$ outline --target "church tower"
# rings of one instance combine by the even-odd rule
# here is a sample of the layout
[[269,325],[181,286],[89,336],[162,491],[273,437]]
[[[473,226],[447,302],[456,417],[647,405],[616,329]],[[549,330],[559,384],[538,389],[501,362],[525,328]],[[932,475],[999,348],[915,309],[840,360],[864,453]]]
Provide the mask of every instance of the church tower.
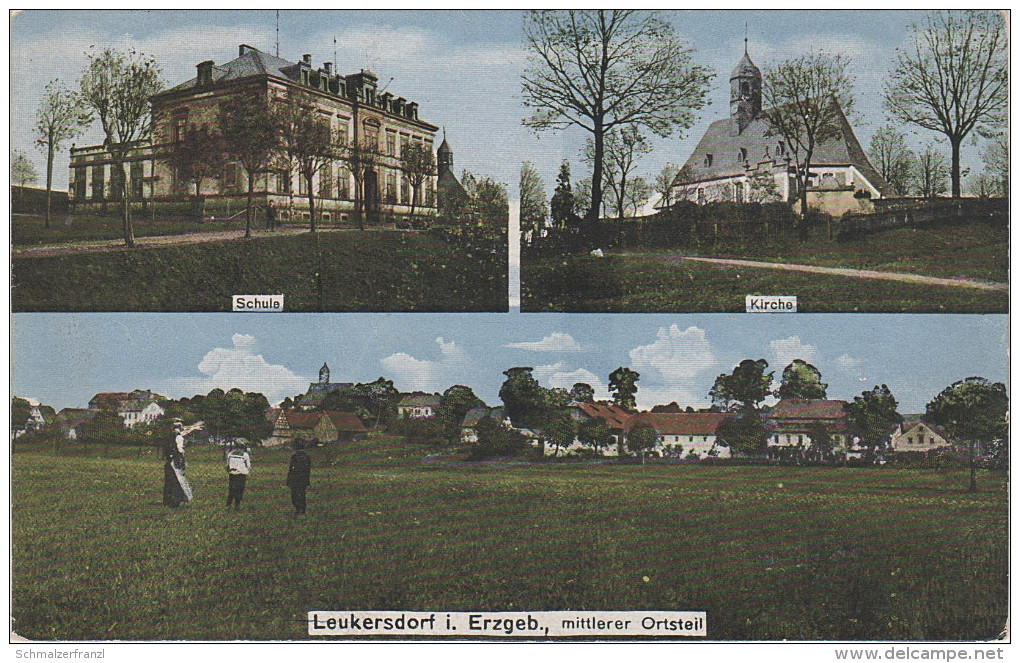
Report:
[[438,176],[441,178],[445,172],[453,173],[453,152],[447,141],[444,128],[444,136],[441,144],[437,151],[437,156]]
[[319,372],[319,384],[328,384],[330,379],[330,371],[327,363],[324,363]]
[[752,121],[760,115],[762,107],[762,73],[749,57],[747,50],[747,40],[745,36],[745,52],[742,58],[733,71],[730,79],[731,87],[730,108],[731,116],[737,124],[739,133],[743,131]]

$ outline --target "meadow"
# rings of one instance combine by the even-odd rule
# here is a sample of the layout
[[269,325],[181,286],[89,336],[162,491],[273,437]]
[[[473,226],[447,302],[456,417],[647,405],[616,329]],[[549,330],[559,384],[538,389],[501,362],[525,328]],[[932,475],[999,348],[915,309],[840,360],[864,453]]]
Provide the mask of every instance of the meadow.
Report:
[[988,639],[999,634],[1008,618],[1008,507],[1005,475],[981,471],[978,494],[966,494],[966,472],[954,470],[740,466],[653,463],[500,461],[470,464],[455,455],[406,444],[398,437],[374,436],[364,442],[312,450],[313,473],[307,517],[293,518],[284,482],[289,451],[259,448],[241,512],[225,510],[226,478],[219,449],[194,447],[187,454],[195,501],[177,510],[161,507],[162,464],[156,452],[117,448],[16,449],[12,457],[12,613],[17,634],[34,639],[305,639],[308,610],[706,610],[709,640]]
[[379,230],[368,232],[350,231],[213,242],[190,245],[12,259],[12,309],[18,311],[230,311],[233,294],[284,294],[286,311],[505,311],[507,307],[507,260],[504,243],[465,248],[427,233]]

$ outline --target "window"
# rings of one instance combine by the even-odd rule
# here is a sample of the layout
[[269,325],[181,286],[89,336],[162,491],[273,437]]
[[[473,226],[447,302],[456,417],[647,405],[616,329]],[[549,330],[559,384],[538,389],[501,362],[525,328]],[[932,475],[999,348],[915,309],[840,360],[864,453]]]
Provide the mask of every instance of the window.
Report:
[[705,156],[704,163],[705,167],[711,167],[713,162],[713,155],[711,154],[706,154]]
[[401,155],[407,150],[409,143],[409,136],[405,134],[400,135],[400,139]]
[[174,117],[172,121],[171,130],[171,141],[174,143],[178,143],[183,140],[186,132],[187,116],[185,113]]
[[407,177],[402,177],[401,180],[400,191],[401,201],[406,204],[410,202],[410,189],[409,182]]
[[144,163],[140,161],[131,162],[130,171],[130,195],[134,198],[139,199],[143,197],[143,191]]
[[345,167],[341,167],[339,170],[337,180],[337,197],[343,200],[350,200],[350,195],[349,185],[350,179],[350,171]]
[[697,193],[697,199],[699,204],[703,204],[706,199],[705,192],[704,188],[698,188]]
[[738,154],[738,161],[743,162],[747,161],[747,148],[740,148]]
[[302,175],[298,175],[298,180],[299,186],[298,195],[303,196],[308,196],[308,187],[306,178]]
[[397,156],[396,145],[397,144],[396,137],[396,133],[391,131],[386,131],[386,151],[388,155]]
[[332,198],[333,194],[332,173],[332,164],[326,164],[321,170],[319,176],[319,192],[318,194],[320,198]]
[[341,120],[337,126],[337,141],[342,145],[347,143],[349,131],[349,126],[347,120]]
[[290,177],[288,171],[278,171],[276,175],[276,181],[275,192],[289,194],[290,192]]

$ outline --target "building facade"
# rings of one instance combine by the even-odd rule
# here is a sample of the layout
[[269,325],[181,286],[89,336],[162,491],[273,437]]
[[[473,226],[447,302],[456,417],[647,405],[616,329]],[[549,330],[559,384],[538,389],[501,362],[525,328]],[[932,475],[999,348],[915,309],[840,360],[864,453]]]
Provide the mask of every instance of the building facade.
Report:
[[[195,77],[152,97],[152,129],[150,141],[139,143],[131,152],[126,171],[132,198],[159,201],[183,200],[195,195],[194,185],[177,177],[167,156],[191,129],[216,132],[223,103],[240,95],[264,94],[271,103],[280,103],[296,92],[312,102],[337,140],[346,145],[365,146],[361,179],[351,172],[350,160],[338,159],[315,174],[312,183],[318,217],[325,221],[346,221],[355,212],[355,187],[360,183],[364,212],[368,220],[409,213],[413,194],[423,215],[435,214],[436,176],[428,177],[416,193],[399,168],[401,152],[413,143],[432,148],[438,127],[420,119],[418,104],[378,88],[378,76],[367,70],[341,76],[330,61],[316,68],[308,53],[296,64],[241,44],[237,59],[218,65],[211,60],[197,64]],[[104,207],[118,198],[123,186],[111,165],[109,154],[102,146],[71,147],[70,199],[76,209]],[[285,219],[293,208],[295,220],[308,219],[306,182],[280,165],[256,177],[255,196],[260,207],[273,203]],[[200,193],[220,215],[244,208],[247,196],[247,176],[239,163],[229,161],[217,178],[207,178]]]
[[[730,76],[730,117],[712,122],[674,181],[672,200],[705,204],[715,202],[791,202],[797,199],[796,159],[790,146],[780,137],[770,135],[768,124],[762,113],[762,73],[749,57],[746,51]],[[881,198],[892,193],[891,187],[869,161],[845,115],[840,110],[841,130],[839,138],[818,144],[813,155],[808,182],[808,205],[837,216],[849,210],[857,211],[870,206],[870,200]]]
[[723,422],[733,419],[734,415],[727,413],[694,412],[670,413],[649,413],[635,414],[627,423],[627,433],[640,424],[646,424],[652,427],[658,435],[657,444],[651,453],[662,456],[704,459],[705,457],[731,458],[731,448],[717,439],[718,429]]

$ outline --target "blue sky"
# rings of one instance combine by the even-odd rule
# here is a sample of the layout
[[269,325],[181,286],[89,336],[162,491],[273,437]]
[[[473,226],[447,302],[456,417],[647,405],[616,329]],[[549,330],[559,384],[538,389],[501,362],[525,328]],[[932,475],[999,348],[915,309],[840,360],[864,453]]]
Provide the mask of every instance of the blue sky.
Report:
[[[449,11],[281,11],[280,54],[293,61],[310,52],[316,65],[334,58],[333,40],[336,36],[339,68],[348,74],[363,67],[373,69],[385,86],[392,76],[391,91],[421,103],[421,118],[447,128],[458,174],[463,167],[507,183],[514,198],[521,162],[533,160],[551,192],[560,160],[570,159],[576,179],[584,174],[578,156],[586,135],[579,130],[536,134],[521,126],[520,75],[527,62],[521,43],[521,12]],[[241,42],[272,53],[275,48],[275,13],[271,10],[227,11],[60,11],[26,11],[13,19],[11,29],[12,147],[27,151],[43,181],[45,158],[32,144],[33,118],[45,84],[56,77],[73,87],[85,62],[83,54],[91,44],[135,47],[156,57],[163,67],[165,82],[171,86],[194,76],[195,64],[209,58],[220,64],[234,58]],[[695,50],[694,59],[717,73],[699,123],[677,136],[652,141],[656,150],[643,161],[639,170],[650,178],[669,162],[682,164],[710,122],[728,113],[728,75],[742,54],[746,22],[751,57],[761,67],[814,50],[844,53],[852,59],[858,112],[852,120],[863,145],[884,121],[881,97],[882,82],[892,65],[896,47],[906,43],[910,23],[923,17],[917,12],[727,10],[665,13]],[[979,173],[981,146],[964,147],[964,165]],[[58,160],[54,175],[58,187],[67,186],[67,151]],[[916,146],[934,140],[935,134],[923,132],[910,136]],[[102,142],[99,129],[93,128],[78,144]]]
[[542,385],[568,387],[579,381],[591,383],[604,398],[608,373],[620,365],[628,366],[640,372],[638,402],[640,407],[677,400],[681,405],[707,406],[709,390],[717,374],[730,371],[742,358],[765,358],[778,375],[794,357],[816,364],[829,386],[829,397],[848,399],[879,383],[888,384],[906,412],[917,412],[946,385],[974,374],[1006,383],[1008,316],[978,315],[767,315],[739,314],[675,315],[473,314],[17,314],[13,316],[13,393],[58,407],[84,407],[95,392],[149,388],[171,397],[190,396],[216,387],[263,391],[273,402],[304,391],[324,361],[330,364],[333,381],[371,381],[382,374],[403,390],[441,391],[454,384],[469,384],[487,403],[496,404],[504,370],[512,366],[533,366]]

